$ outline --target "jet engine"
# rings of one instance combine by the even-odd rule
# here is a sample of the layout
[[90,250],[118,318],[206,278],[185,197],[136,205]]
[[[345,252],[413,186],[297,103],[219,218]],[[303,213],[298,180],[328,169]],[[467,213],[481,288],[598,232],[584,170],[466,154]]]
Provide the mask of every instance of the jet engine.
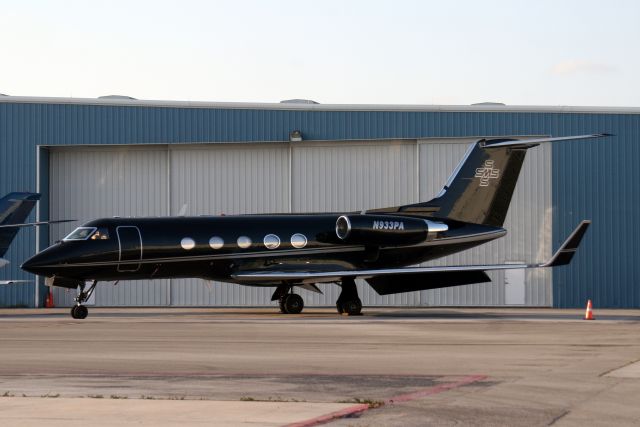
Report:
[[448,230],[447,224],[416,218],[401,216],[355,214],[341,216],[337,219],[335,229],[337,237],[345,243],[373,246],[382,246],[389,245],[394,246],[413,245],[424,241],[440,232]]

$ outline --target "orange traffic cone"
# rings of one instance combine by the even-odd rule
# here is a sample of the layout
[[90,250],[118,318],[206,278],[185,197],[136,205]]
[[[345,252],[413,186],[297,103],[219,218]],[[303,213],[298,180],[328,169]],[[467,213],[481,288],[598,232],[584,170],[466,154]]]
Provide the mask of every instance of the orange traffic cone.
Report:
[[45,308],[53,308],[54,306],[54,301],[52,292],[50,290],[47,295],[45,299]]
[[595,320],[595,318],[593,314],[592,303],[593,302],[589,299],[587,303],[587,305],[584,320]]

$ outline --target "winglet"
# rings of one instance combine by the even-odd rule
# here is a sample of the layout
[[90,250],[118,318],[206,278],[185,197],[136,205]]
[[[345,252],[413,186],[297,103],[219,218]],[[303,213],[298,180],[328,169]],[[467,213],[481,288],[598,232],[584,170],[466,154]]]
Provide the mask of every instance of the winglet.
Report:
[[540,267],[551,267],[565,265],[570,263],[582,239],[591,223],[591,220],[583,220],[576,228],[561,246],[546,263],[540,265]]

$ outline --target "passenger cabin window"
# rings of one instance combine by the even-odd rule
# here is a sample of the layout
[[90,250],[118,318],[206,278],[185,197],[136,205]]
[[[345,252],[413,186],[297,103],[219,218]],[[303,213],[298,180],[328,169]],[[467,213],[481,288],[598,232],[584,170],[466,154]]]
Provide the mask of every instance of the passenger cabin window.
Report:
[[86,240],[98,229],[95,227],[78,227],[72,232],[63,239],[63,241],[79,241]]
[[105,240],[109,239],[109,235],[108,230],[107,228],[99,228],[91,235],[90,239],[93,240]]

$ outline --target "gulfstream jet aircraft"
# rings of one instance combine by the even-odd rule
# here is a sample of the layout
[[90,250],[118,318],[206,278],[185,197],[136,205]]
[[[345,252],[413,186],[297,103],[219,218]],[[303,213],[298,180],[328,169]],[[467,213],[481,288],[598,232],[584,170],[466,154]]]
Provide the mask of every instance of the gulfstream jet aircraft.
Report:
[[146,218],[108,218],[91,221],[76,229],[62,240],[22,264],[26,271],[45,276],[47,285],[80,289],[70,315],[75,318],[85,318],[89,311],[82,304],[90,297],[98,282],[135,279],[196,277],[251,286],[276,287],[271,300],[278,300],[282,313],[301,313],[304,304],[302,298],[293,291],[299,287],[319,292],[318,283],[336,283],[343,289],[335,305],[339,313],[360,314],[362,306],[355,284],[355,278],[363,278],[381,295],[470,284],[490,281],[486,271],[510,269],[555,267],[569,263],[591,221],[582,221],[559,249],[546,263],[534,264],[463,265],[439,267],[408,267],[413,265],[465,250],[504,236],[507,231],[502,227],[527,150],[545,142],[603,137],[607,134],[588,135],[534,139],[482,139],[472,145],[440,193],[428,202],[360,212],[266,215]]

